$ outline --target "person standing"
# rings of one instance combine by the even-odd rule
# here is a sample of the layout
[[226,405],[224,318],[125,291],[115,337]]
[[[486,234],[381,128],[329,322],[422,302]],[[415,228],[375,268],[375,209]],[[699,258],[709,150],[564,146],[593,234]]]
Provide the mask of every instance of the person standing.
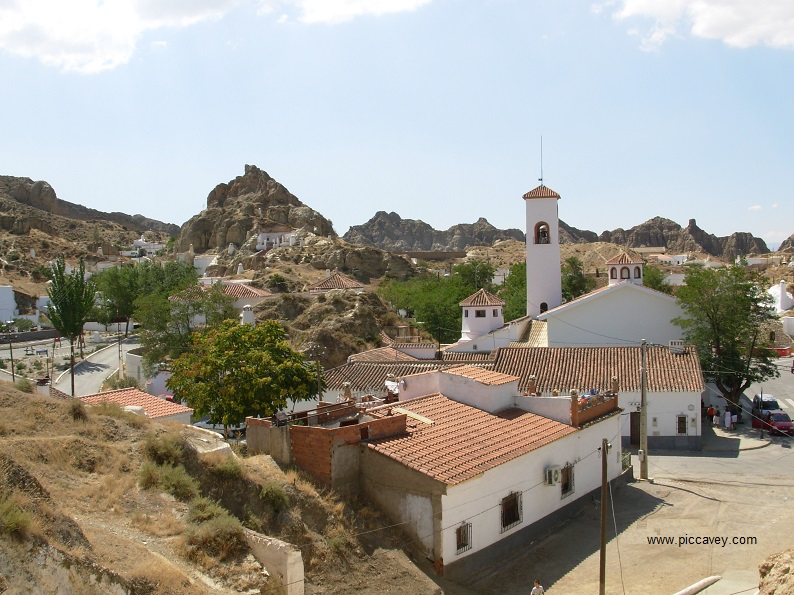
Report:
[[708,423],[713,426],[714,422],[715,408],[711,405],[710,405],[707,410]]
[[544,589],[541,585],[539,580],[536,579],[534,582],[534,586],[532,590],[531,591],[530,595],[542,595],[545,593]]
[[738,409],[735,405],[731,409],[731,429],[735,430],[738,422]]
[[731,423],[732,417],[731,413],[730,408],[726,407],[725,414],[725,428],[727,429],[731,429]]
[[714,413],[713,423],[714,427],[719,427],[720,423],[720,414],[719,407],[716,407]]

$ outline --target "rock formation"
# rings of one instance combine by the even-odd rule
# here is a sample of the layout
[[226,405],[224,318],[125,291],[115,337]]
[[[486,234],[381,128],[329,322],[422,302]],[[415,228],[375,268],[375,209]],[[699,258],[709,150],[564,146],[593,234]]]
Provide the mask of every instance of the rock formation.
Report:
[[274,226],[286,226],[296,229],[304,229],[320,236],[335,235],[331,222],[317,212],[305,205],[282,185],[256,166],[246,164],[244,175],[216,186],[207,196],[207,208],[184,224],[176,244],[178,251],[185,252],[191,244],[197,252],[216,249],[225,249],[231,243],[239,247],[254,234]]

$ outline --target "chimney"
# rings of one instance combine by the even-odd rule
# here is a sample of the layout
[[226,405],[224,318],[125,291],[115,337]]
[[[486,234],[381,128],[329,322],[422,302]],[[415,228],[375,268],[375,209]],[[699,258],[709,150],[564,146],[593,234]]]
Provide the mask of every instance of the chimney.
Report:
[[578,404],[579,397],[578,390],[572,388],[570,392],[571,408],[571,425],[578,427],[579,423],[579,402]]
[[612,375],[611,380],[611,389],[613,393],[617,395],[619,391],[619,382],[617,377]]
[[255,325],[255,316],[251,305],[246,305],[243,307],[243,311],[241,315],[241,324],[247,324],[253,326]]
[[326,269],[325,272],[325,279],[330,278],[331,272],[330,274],[330,269]]
[[346,401],[352,401],[353,399],[352,393],[351,390],[351,383],[349,382],[343,382],[343,396]]
[[533,397],[536,393],[537,386],[536,381],[536,377],[533,373],[529,378],[529,394]]

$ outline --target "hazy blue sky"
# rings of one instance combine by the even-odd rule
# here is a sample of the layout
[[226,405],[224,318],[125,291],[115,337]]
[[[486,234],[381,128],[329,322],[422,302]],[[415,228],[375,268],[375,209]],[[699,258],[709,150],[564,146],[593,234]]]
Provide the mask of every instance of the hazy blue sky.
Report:
[[0,174],[47,180],[62,199],[105,211],[121,211],[181,224],[205,208],[208,191],[242,173],[246,163],[260,167],[333,222],[339,234],[384,209],[442,228],[484,217],[498,227],[524,227],[522,194],[538,184],[542,135],[544,182],[561,194],[560,218],[574,226],[595,231],[632,226],[658,215],[686,225],[689,218],[717,236],[745,230],[776,244],[794,232],[794,3],[790,0],[614,0],[607,2],[499,0],[0,0]]

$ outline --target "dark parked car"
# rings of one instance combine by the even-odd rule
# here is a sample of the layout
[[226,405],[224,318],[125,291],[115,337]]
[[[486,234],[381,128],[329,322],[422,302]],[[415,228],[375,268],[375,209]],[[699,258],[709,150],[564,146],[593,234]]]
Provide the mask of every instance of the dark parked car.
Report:
[[757,428],[764,427],[763,417],[767,412],[780,410],[780,406],[774,396],[770,394],[757,394],[753,396],[752,407],[752,427]]
[[794,430],[794,423],[786,412],[782,410],[777,410],[775,411],[767,411],[764,416],[764,428],[771,434],[782,434],[791,435]]

